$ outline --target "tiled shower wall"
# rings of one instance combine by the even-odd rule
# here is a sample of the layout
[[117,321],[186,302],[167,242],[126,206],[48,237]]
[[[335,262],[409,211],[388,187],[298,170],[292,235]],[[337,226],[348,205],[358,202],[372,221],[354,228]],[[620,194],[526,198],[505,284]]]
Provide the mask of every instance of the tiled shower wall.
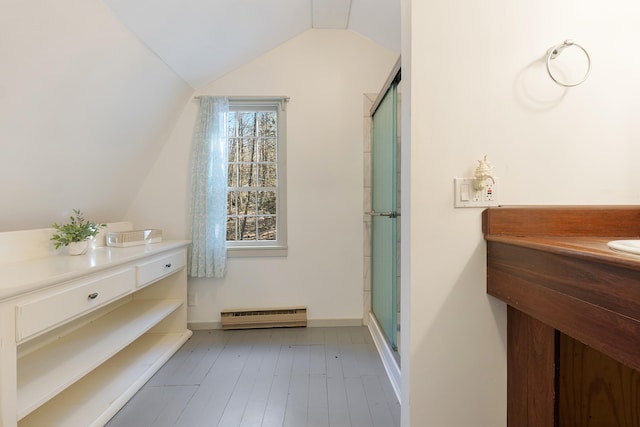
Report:
[[371,216],[366,214],[372,210],[372,195],[371,191],[372,175],[371,177],[372,165],[371,151],[372,145],[372,122],[370,110],[377,97],[377,94],[364,94],[363,99],[363,109],[364,113],[363,118],[363,135],[364,165],[363,169],[364,173],[363,182],[364,199],[363,212],[363,221],[364,233],[363,231],[364,259],[363,290],[364,294],[363,319],[365,324],[368,324],[371,305]]

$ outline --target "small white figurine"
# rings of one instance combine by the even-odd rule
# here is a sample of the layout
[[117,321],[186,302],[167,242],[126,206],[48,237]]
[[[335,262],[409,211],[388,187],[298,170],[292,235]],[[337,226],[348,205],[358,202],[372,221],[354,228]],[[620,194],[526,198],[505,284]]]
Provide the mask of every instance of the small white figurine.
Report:
[[479,165],[477,167],[475,171],[475,186],[476,190],[483,190],[487,185],[487,180],[491,180],[491,182],[495,184],[495,180],[492,175],[492,171],[493,167],[487,159],[487,155],[486,154],[482,160],[478,160]]

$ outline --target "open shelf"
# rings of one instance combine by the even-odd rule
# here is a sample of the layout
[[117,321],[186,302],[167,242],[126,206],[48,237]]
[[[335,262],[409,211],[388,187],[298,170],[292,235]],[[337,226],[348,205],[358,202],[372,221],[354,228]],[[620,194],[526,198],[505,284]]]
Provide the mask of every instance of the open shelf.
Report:
[[[167,300],[133,300],[102,316],[67,335],[61,337],[45,346],[18,359],[17,376],[18,380],[17,401],[17,416],[19,420],[23,418],[74,383],[98,367],[100,373],[92,373],[91,378],[101,374],[112,363],[102,364],[135,341],[155,325],[182,305],[183,301],[179,299]],[[126,349],[126,354],[133,353],[130,357],[144,357],[147,353],[160,351],[154,347],[148,350],[138,350],[139,344]],[[47,410],[46,425],[89,425],[81,423],[54,423],[51,418],[51,412]],[[131,369],[144,369],[138,365],[119,367],[120,371],[127,372]],[[47,404],[53,412],[58,412],[58,406]],[[174,342],[179,340],[170,334],[167,339]],[[108,374],[104,380],[111,382],[110,376],[116,374]],[[167,344],[158,344],[161,351]],[[140,377],[131,373],[133,379]],[[147,334],[154,337],[161,334]],[[88,381],[93,384],[102,382]]]
[[19,427],[82,426],[103,426],[173,354],[191,335],[191,331],[185,330],[184,332],[170,333],[146,333],[113,357],[33,412],[19,422]]
[[18,260],[0,267],[0,361],[0,427],[52,426],[77,427],[100,427],[105,425],[184,343],[192,334],[187,328],[187,279],[186,262],[188,241],[169,241],[126,248],[96,248],[90,256],[78,257],[51,255],[33,262]]

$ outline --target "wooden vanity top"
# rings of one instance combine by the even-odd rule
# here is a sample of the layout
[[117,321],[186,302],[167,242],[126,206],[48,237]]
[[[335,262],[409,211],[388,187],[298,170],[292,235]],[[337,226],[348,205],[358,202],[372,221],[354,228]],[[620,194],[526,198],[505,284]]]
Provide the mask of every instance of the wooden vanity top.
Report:
[[488,208],[483,214],[483,230],[487,244],[487,292],[520,311],[590,346],[635,369],[640,371],[640,255],[627,254],[609,249],[606,244],[610,240],[640,239],[640,206],[529,206]]
[[612,250],[607,246],[607,242],[614,240],[640,239],[640,207],[621,206],[617,207],[603,206],[548,207],[544,206],[520,207],[507,207],[489,208],[483,212],[483,231],[487,241],[499,242],[593,261],[622,266],[631,269],[640,269],[640,256]]
[[618,237],[629,236],[640,236],[640,206],[501,206],[487,209],[483,212],[483,230],[485,234],[494,235],[535,236],[614,236]]

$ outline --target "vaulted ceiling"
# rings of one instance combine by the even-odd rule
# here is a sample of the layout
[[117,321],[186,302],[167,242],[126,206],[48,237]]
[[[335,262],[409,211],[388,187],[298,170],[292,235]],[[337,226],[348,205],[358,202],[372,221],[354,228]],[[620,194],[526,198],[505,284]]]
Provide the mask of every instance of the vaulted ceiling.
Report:
[[[286,44],[293,42],[313,29],[314,37],[326,32],[328,40],[342,31],[352,32],[396,54],[400,54],[400,0],[31,0],[27,1],[9,1],[0,14],[0,55],[3,59],[0,83],[0,199],[6,209],[0,209],[0,231],[47,227],[53,222],[65,221],[73,208],[80,208],[90,217],[103,222],[121,221],[126,214],[194,91]],[[332,57],[326,51],[307,52],[315,59]]]
[[197,88],[223,75],[309,29],[342,29],[354,31],[393,51],[400,53],[400,0],[136,0],[104,0],[122,22],[146,45],[188,83],[193,87]]

